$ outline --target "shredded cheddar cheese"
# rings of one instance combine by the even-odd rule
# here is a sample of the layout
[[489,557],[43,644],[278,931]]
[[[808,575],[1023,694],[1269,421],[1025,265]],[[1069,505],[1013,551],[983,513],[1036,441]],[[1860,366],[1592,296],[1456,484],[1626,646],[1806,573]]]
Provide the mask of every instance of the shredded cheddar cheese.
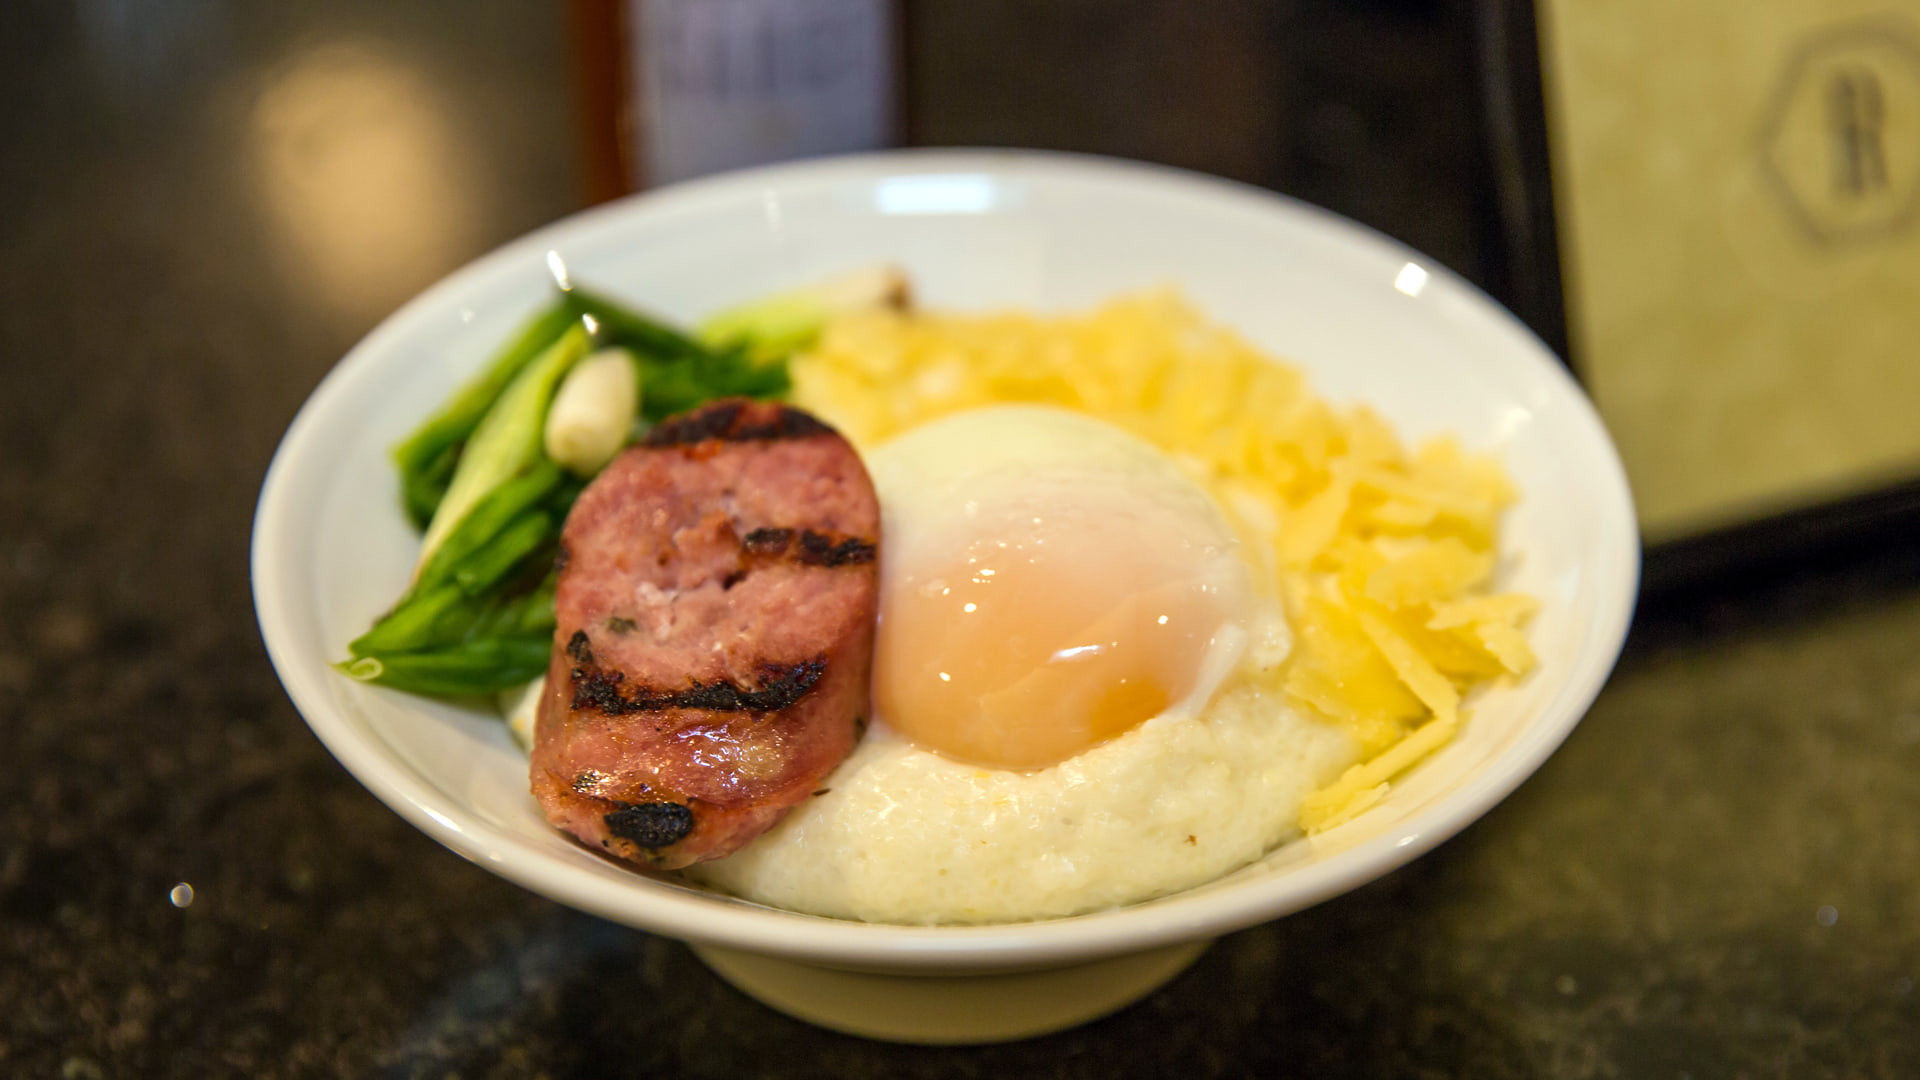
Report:
[[1361,763],[1306,800],[1301,825],[1314,833],[1351,819],[1384,796],[1393,778],[1453,738],[1463,720],[1462,698],[1483,681],[1526,673],[1535,662],[1522,628],[1537,606],[1530,596],[1493,592],[1500,514],[1516,495],[1499,461],[1440,437],[1409,450],[1385,421],[1366,407],[1338,408],[1312,394],[1301,373],[1268,358],[1230,330],[1208,323],[1175,293],[1157,292],[1120,298],[1088,313],[1044,317],[1023,313],[972,315],[863,310],[833,319],[814,348],[792,361],[795,402],[821,415],[863,447],[939,416],[992,403],[1039,403],[1086,411],[1154,442],[1205,484],[1245,533],[1258,539],[1296,632],[1294,651],[1276,677],[1291,700],[1349,729],[1361,747]]

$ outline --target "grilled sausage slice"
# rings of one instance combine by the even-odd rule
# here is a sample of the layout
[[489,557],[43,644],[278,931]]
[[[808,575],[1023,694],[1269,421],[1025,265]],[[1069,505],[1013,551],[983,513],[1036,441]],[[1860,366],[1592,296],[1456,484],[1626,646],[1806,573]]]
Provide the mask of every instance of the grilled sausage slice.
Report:
[[551,822],[590,846],[644,865],[669,869],[729,854],[763,832],[813,791],[853,748],[866,712],[877,595],[878,506],[871,482],[850,444],[805,412],[775,404],[726,399],[666,421],[608,466],[580,495],[563,529],[554,655],[538,717],[531,770],[532,790]]

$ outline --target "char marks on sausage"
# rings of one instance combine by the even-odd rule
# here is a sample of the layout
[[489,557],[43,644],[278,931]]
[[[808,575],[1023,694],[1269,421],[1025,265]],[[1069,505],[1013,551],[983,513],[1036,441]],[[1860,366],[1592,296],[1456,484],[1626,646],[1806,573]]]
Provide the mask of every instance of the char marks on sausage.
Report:
[[814,792],[854,746],[865,713],[877,598],[878,504],[865,470],[847,442],[810,414],[775,404],[726,399],[670,419],[608,466],[579,496],[563,530],[554,655],[539,712],[531,772],[532,789],[551,822],[590,846],[644,865],[671,869],[726,855],[753,839]]

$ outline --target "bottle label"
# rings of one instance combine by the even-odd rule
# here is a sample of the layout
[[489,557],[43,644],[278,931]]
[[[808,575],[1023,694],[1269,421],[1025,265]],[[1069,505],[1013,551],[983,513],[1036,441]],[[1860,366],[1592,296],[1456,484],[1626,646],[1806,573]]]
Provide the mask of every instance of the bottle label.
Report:
[[1672,539],[1920,476],[1920,364],[1913,360],[1920,330],[1920,0],[1608,0],[1544,0],[1540,6],[1554,173],[1575,361],[1623,453],[1649,540]]
[[660,184],[739,167],[809,156],[876,149],[890,144],[894,127],[893,27],[889,0],[631,0],[627,23],[631,40],[632,132],[645,184]]

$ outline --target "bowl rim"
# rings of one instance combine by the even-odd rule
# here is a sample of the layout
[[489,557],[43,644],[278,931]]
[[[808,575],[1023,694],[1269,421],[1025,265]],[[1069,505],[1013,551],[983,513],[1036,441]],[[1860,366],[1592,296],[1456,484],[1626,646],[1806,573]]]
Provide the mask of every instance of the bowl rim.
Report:
[[[1405,865],[1465,828],[1516,789],[1570,734],[1602,688],[1624,643],[1637,595],[1641,552],[1625,471],[1592,404],[1559,359],[1504,307],[1430,258],[1338,214],[1250,185],[1167,166],[1055,151],[917,149],[842,156],[742,170],[642,193],[586,209],[510,241],[440,280],[381,321],[328,372],[298,410],[267,469],[255,514],[250,558],[256,615],[271,661],[295,707],[334,757],[381,801],[444,846],[498,875],[569,906],[668,937],[814,963],[895,970],[997,970],[1085,961],[1228,933],[1305,909]],[[929,173],[1007,174],[1138,188],[1266,213],[1305,214],[1349,244],[1417,262],[1462,294],[1539,366],[1572,420],[1601,450],[1586,496],[1610,507],[1611,532],[1598,571],[1617,586],[1589,621],[1593,644],[1578,655],[1567,679],[1513,742],[1479,767],[1471,781],[1382,832],[1281,875],[1068,918],[981,926],[908,926],[823,918],[745,903],[722,904],[636,875],[621,882],[509,842],[491,825],[464,826],[465,810],[425,778],[357,734],[336,707],[323,680],[336,677],[326,663],[295,654],[300,567],[291,564],[289,534],[302,504],[288,478],[312,451],[336,402],[377,373],[392,346],[452,305],[458,295],[630,214],[675,215],[782,184],[832,184]]]

